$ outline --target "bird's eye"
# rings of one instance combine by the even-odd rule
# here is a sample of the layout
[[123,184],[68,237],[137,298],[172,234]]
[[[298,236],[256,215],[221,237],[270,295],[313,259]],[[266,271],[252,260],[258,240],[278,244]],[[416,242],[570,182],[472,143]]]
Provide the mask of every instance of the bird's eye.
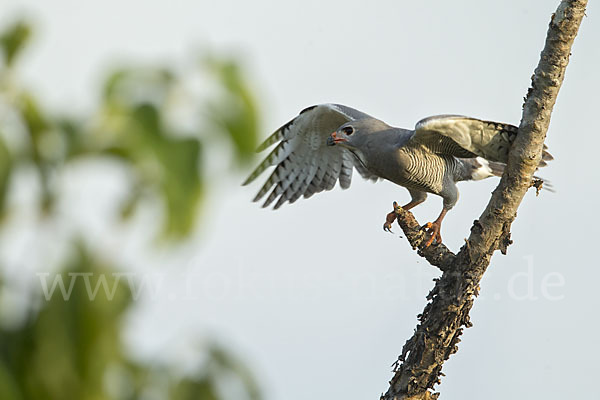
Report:
[[343,130],[344,133],[349,136],[350,134],[351,136],[354,132],[354,128],[350,126],[346,126],[348,127],[344,127]]

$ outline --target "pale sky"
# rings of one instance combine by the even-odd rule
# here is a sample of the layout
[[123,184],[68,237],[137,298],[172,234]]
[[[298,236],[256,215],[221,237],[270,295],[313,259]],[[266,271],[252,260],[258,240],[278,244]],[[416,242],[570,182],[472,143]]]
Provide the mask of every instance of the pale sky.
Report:
[[[323,193],[272,212],[250,202],[260,184],[241,188],[244,173],[222,181],[211,195],[211,209],[204,228],[193,242],[173,252],[162,249],[150,252],[136,234],[157,223],[151,207],[136,218],[137,228],[115,231],[106,208],[123,191],[116,171],[94,165],[61,179],[68,195],[62,206],[69,227],[81,227],[120,264],[166,282],[159,292],[143,296],[128,328],[128,341],[143,357],[160,358],[167,354],[186,357],[188,344],[214,337],[228,346],[252,368],[268,400],[301,400],[317,398],[374,399],[387,389],[392,364],[416,326],[416,317],[426,305],[425,298],[439,272],[412,251],[404,238],[384,233],[381,227],[393,201],[407,202],[407,190],[387,182],[374,184],[363,182],[356,173],[350,190]],[[254,85],[263,113],[264,137],[309,105],[331,101],[355,107],[395,126],[410,128],[421,118],[439,113],[453,113],[518,124],[525,94],[542,48],[549,20],[559,1],[301,1],[160,1],[2,0],[2,23],[27,10],[41,26],[24,61],[24,81],[41,92],[45,103],[54,109],[85,108],[93,104],[104,69],[118,61],[187,62],[194,50],[205,48],[241,56]],[[475,326],[465,331],[457,353],[446,363],[440,391],[443,399],[588,398],[598,374],[598,298],[595,292],[600,270],[595,254],[598,194],[597,150],[600,146],[596,117],[600,106],[600,27],[597,4],[590,2],[550,124],[547,143],[555,160],[539,174],[551,181],[558,192],[526,195],[512,229],[513,243],[506,256],[495,254],[470,317]],[[441,227],[445,243],[456,252],[487,203],[498,179],[460,183],[461,198]],[[35,276],[53,249],[48,244],[33,255],[24,251],[43,242],[44,233],[29,233],[33,222],[24,215],[10,244],[3,243],[3,253],[12,255],[10,269]],[[436,218],[442,199],[431,195],[414,213],[421,223]],[[573,229],[581,229],[581,240],[573,239]]]

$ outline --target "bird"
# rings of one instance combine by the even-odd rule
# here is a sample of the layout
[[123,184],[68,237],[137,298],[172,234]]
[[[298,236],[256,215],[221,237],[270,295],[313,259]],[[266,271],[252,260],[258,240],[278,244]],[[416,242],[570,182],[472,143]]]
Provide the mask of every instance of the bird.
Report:
[[[519,129],[511,124],[481,120],[460,115],[436,115],[421,119],[412,130],[394,127],[365,113],[344,105],[325,103],[305,108],[294,118],[279,128],[258,147],[257,153],[276,145],[242,184],[247,186],[271,166],[275,167],[254,198],[255,202],[267,196],[262,206],[267,207],[275,201],[273,209],[277,209],[287,202],[293,203],[302,196],[308,198],[317,193],[333,189],[338,181],[343,190],[350,186],[354,168],[365,179],[373,181],[387,180],[407,189],[411,200],[401,207],[407,211],[426,201],[428,193],[443,197],[443,207],[437,219],[422,226],[429,236],[425,246],[442,243],[441,227],[444,217],[457,203],[459,195],[456,183],[460,181],[476,181],[495,176],[501,176],[508,160],[508,153]],[[391,232],[391,225],[396,218],[395,212],[388,213],[382,229]],[[539,168],[553,158],[545,144]]]

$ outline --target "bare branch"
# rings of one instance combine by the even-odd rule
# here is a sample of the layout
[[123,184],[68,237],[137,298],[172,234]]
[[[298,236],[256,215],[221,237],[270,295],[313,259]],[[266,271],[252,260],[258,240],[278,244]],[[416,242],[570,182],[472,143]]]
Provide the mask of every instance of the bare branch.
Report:
[[[492,254],[498,249],[505,255],[510,241],[510,227],[516,216],[517,209],[532,181],[533,174],[541,158],[543,144],[553,109],[569,59],[572,44],[578,31],[587,4],[587,0],[563,0],[551,20],[544,48],[525,101],[519,132],[511,150],[507,167],[501,180],[483,214],[472,226],[469,238],[456,257],[444,247],[440,252],[443,261],[438,261],[429,249],[421,250],[422,255],[433,265],[439,266],[443,273],[428,296],[429,302],[421,315],[414,335],[406,342],[394,370],[395,374],[386,393],[381,396],[381,400],[412,400],[435,399],[440,395],[429,391],[440,380],[442,364],[456,351],[464,327],[470,327],[469,313],[479,289],[479,283],[489,264]],[[419,226],[410,213],[403,210],[399,214],[398,221],[413,247],[419,247],[422,243],[422,238],[416,230]]]
[[439,268],[443,271],[447,270],[453,262],[456,256],[446,246],[442,244],[435,246],[424,247],[428,238],[426,232],[419,224],[411,212],[405,210],[394,202],[394,211],[397,215],[397,221],[413,249],[419,249],[418,254],[425,258],[430,264]]

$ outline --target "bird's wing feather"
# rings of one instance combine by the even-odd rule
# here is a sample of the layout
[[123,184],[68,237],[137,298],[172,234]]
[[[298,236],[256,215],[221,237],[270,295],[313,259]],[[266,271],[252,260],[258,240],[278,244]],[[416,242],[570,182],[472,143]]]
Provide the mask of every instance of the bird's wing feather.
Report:
[[368,117],[368,115],[349,107],[333,104],[322,104],[304,109],[298,116],[284,125],[264,141],[256,151],[262,151],[279,142],[271,152],[250,175],[243,184],[248,184],[254,180],[269,167],[276,166],[253,200],[257,201],[270,192],[262,207],[266,207],[277,199],[274,208],[278,208],[287,201],[291,203],[297,200],[300,196],[309,197],[324,190],[331,190],[339,179],[341,188],[349,188],[351,181],[353,167],[356,167],[360,174],[367,179],[376,180],[377,176],[368,171],[360,162],[358,158],[348,150],[340,146],[326,146],[327,138],[342,125],[347,122]]
[[440,115],[426,118],[418,122],[415,127],[415,133],[411,141],[417,142],[429,148],[436,153],[466,158],[480,156],[489,160],[503,163],[507,162],[509,149],[517,134],[518,127],[508,124],[487,121],[456,115]]
[[[458,115],[439,115],[423,119],[416,124],[415,133],[411,141],[424,145],[437,153],[451,155],[458,157],[469,158],[479,156],[491,161],[507,164],[508,158],[508,152],[518,133],[518,127],[509,124],[482,120]],[[553,160],[553,156],[547,151],[548,147],[544,145],[541,159],[538,167],[544,167],[548,161]]]

